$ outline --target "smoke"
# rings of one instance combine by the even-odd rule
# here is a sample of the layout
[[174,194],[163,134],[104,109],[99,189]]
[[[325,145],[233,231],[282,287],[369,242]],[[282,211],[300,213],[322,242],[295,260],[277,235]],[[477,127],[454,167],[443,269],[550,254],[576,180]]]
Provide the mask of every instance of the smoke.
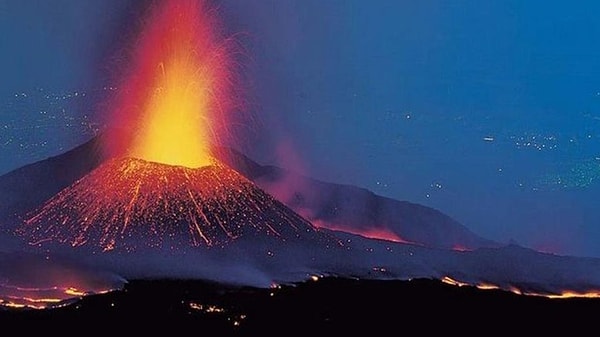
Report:
[[[51,254],[49,258],[27,254],[0,254],[0,279],[3,285],[0,290],[13,289],[37,290],[42,289],[75,289],[79,292],[97,292],[121,287],[125,281],[116,274],[132,279],[203,279],[229,284],[262,287],[269,287],[276,284],[315,280],[324,275],[350,276],[365,279],[398,279],[431,278],[444,279],[448,277],[461,283],[484,287],[488,289],[497,288],[523,293],[546,295],[576,294],[588,296],[600,295],[600,260],[556,256],[514,246],[465,252],[435,249],[386,241],[372,240],[349,234],[339,234],[340,241],[345,242],[343,246],[326,245],[313,241],[286,242],[282,240],[260,240],[256,238],[231,243],[225,247],[209,248],[190,247],[183,250],[155,249],[125,252],[112,252],[100,254],[87,254],[84,250],[65,246],[63,253],[68,254],[70,259]],[[32,294],[19,293],[24,297]]]
[[287,204],[291,204],[300,195],[304,195],[310,191],[306,183],[306,177],[308,173],[307,167],[294,146],[292,140],[287,139],[282,141],[277,145],[275,153],[277,165],[286,169],[294,173],[288,174],[287,172],[283,173],[274,181],[267,181],[263,182],[268,186],[267,190],[279,200]]
[[285,168],[274,175],[264,175],[255,180],[259,186],[302,216],[310,221],[315,226],[332,230],[340,230],[370,238],[381,239],[399,242],[407,242],[391,229],[388,223],[375,223],[373,217],[369,218],[355,212],[362,209],[364,214],[369,212],[369,197],[373,196],[368,193],[355,193],[352,187],[346,187],[353,192],[342,196],[334,189],[342,185],[327,184],[319,182],[309,178],[309,168],[301,157],[293,141],[288,138],[279,142],[275,151],[276,156],[275,161],[279,167]]

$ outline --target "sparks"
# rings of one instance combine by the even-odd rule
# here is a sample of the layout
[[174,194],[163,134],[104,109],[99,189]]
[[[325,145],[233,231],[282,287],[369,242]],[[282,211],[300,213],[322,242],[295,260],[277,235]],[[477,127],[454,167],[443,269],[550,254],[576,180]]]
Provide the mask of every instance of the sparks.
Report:
[[48,201],[28,218],[18,231],[34,245],[46,245],[60,243],[75,247],[86,246],[94,250],[111,251],[116,249],[128,251],[153,247],[221,246],[247,234],[260,233],[276,239],[287,240],[308,236],[316,240],[329,238],[315,229],[310,223],[261,190],[240,174],[215,160],[210,166],[194,169],[155,163],[133,158],[121,158],[108,161],[95,170]]
[[122,94],[118,97],[113,113],[113,120],[122,128],[124,124],[128,134],[119,152],[129,156],[153,162],[197,168],[211,164],[211,144],[218,143],[221,135],[226,133],[226,117],[232,107],[232,69],[230,40],[219,37],[219,24],[214,14],[203,1],[184,0],[180,1],[170,0],[161,3],[153,9],[135,48],[132,69],[121,87]]

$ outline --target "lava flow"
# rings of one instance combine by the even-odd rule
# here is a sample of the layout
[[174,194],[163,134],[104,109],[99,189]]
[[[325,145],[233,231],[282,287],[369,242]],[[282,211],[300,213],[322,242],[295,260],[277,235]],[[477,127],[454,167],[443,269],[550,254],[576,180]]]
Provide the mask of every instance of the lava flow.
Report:
[[547,292],[543,293],[542,292],[522,291],[518,287],[512,286],[505,288],[494,284],[486,283],[475,283],[473,284],[459,281],[448,276],[445,276],[440,280],[444,283],[455,286],[462,287],[474,287],[481,290],[500,290],[509,291],[515,294],[520,295],[543,297],[554,299],[583,298],[600,298],[600,290],[592,289],[587,289],[582,291],[562,290],[556,293]]
[[36,309],[55,308],[70,304],[84,296],[94,294],[103,294],[123,287],[126,281],[115,274],[99,270],[95,270],[62,258],[52,258],[48,256],[23,253],[12,253],[0,252],[0,312],[3,307],[10,308]]
[[3,285],[0,284],[0,307],[20,309],[42,309],[62,307],[71,303],[84,296],[92,294],[104,294],[113,290],[111,289],[100,290],[92,291],[85,291],[72,287],[63,287],[55,286],[48,288],[25,288]]
[[116,249],[133,250],[143,247],[215,246],[223,244],[251,232],[287,239],[318,232],[312,225],[233,170],[216,160],[211,153],[211,144],[218,144],[222,135],[227,135],[227,117],[233,104],[229,39],[220,39],[214,14],[203,1],[172,0],[159,3],[152,13],[136,47],[132,70],[121,88],[112,116],[116,123],[124,123],[129,134],[118,153],[126,156],[110,160],[48,201],[28,218],[20,230],[34,245],[50,241],[64,243],[75,247],[86,245],[105,251]]
[[206,246],[223,245],[246,234],[259,233],[284,240],[319,234],[312,225],[235,171],[216,161],[211,165],[196,169],[155,163],[133,158],[122,158],[109,161],[55,196],[27,220],[20,230],[34,245],[51,241],[70,244],[75,247],[87,244],[105,251],[116,249],[133,250],[144,247],[164,247],[176,249],[187,246]]

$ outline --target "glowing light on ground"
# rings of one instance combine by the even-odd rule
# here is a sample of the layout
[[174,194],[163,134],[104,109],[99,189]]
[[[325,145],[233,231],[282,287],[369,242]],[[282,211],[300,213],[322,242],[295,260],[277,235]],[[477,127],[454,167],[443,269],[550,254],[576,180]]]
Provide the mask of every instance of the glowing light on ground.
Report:
[[541,296],[545,296],[551,298],[557,299],[574,298],[600,298],[600,289],[599,291],[585,292],[584,293],[571,291],[565,291],[560,294],[552,295],[539,295]]
[[19,231],[33,245],[42,245],[54,243],[65,243],[75,247],[87,245],[105,251],[116,249],[134,250],[143,247],[169,247],[173,249],[182,247],[223,245],[246,234],[257,233],[283,240],[306,237],[316,240],[330,238],[318,232],[311,224],[264,192],[237,172],[216,161],[210,166],[195,169],[154,163],[132,158],[112,159],[52,198],[28,219]]
[[452,247],[452,250],[461,252],[465,252],[472,251],[472,249],[470,249],[462,245],[457,244]]
[[441,280],[442,282],[450,285],[462,287],[465,286],[469,286],[470,284],[458,281],[454,279],[447,276],[444,276]]
[[71,286],[56,286],[48,288],[26,288],[0,284],[0,307],[16,309],[44,309],[62,307],[70,304],[84,296],[94,294],[103,294],[112,291],[113,289],[92,289],[84,291]]
[[191,309],[204,312],[207,313],[221,313],[225,312],[225,309],[217,306],[215,305],[206,305],[194,302],[190,302],[189,305]]
[[497,285],[486,283],[472,283],[474,284],[459,281],[448,276],[445,276],[440,280],[444,283],[455,286],[462,287],[468,286],[483,290],[502,290],[511,292],[518,295],[542,297],[553,299],[585,298],[600,298],[600,290],[591,290],[579,292],[578,291],[564,290],[559,293],[545,293],[524,291],[514,286],[511,286],[507,288],[503,288]]
[[325,228],[336,231],[340,231],[358,235],[362,236],[366,238],[376,239],[395,242],[400,243],[410,244],[414,244],[418,245],[417,243],[411,242],[402,238],[398,235],[390,230],[385,228],[366,228],[362,229],[337,226],[334,224],[328,223],[318,220],[313,220],[312,223],[316,226],[320,228]]

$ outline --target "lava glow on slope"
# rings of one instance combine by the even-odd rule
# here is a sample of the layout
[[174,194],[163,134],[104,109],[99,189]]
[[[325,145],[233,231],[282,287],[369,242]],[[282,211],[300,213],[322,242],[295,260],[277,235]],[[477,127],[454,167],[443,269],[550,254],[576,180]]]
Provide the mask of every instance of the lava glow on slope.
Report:
[[500,290],[509,291],[515,294],[520,295],[542,297],[553,299],[585,298],[600,298],[600,290],[575,291],[569,290],[563,290],[558,293],[543,293],[527,291],[524,291],[515,286],[511,286],[506,289],[497,285],[483,282],[473,284],[460,281],[457,280],[448,276],[441,277],[442,282],[447,284],[460,287],[469,286],[482,290]]
[[185,0],[169,0],[156,3],[149,16],[134,51],[131,72],[120,87],[121,93],[115,102],[112,119],[115,124],[126,130],[127,134],[122,140],[116,142],[116,147],[108,150],[153,162],[190,167],[199,167],[210,165],[210,143],[219,143],[219,137],[227,136],[226,117],[233,106],[231,47],[231,40],[219,38],[218,24],[214,14],[203,1]]
[[123,287],[126,281],[115,274],[101,270],[96,270],[83,265],[77,264],[70,260],[42,255],[23,253],[12,253],[0,252],[0,308],[35,309],[55,308],[67,305],[76,301],[84,296],[94,294],[103,294]]
[[74,247],[86,245],[106,251],[116,249],[129,251],[145,247],[164,247],[174,249],[190,246],[209,246],[223,245],[245,234],[262,233],[264,238],[275,237],[284,240],[308,236],[314,239],[321,235],[311,224],[266,193],[235,171],[214,160],[211,165],[196,169],[155,163],[133,158],[123,158],[110,160],[48,201],[26,221],[19,231],[34,245],[50,242],[67,243]]
[[[311,220],[311,221],[316,227],[320,228],[324,228],[335,231],[339,231],[354,234],[359,235],[366,238],[373,239],[388,241],[399,243],[419,245],[418,243],[414,243],[406,240],[402,238],[398,235],[390,230],[386,228],[366,228],[368,229],[350,228],[346,227],[337,225],[333,223],[329,223],[321,220]],[[310,214],[304,214],[300,213],[310,220]]]
[[55,286],[48,288],[26,288],[4,285],[0,285],[0,306],[9,308],[20,309],[44,309],[61,307],[72,303],[81,297],[92,294],[104,294],[112,291],[113,289],[98,290],[92,291],[84,291],[70,286],[64,287]]

